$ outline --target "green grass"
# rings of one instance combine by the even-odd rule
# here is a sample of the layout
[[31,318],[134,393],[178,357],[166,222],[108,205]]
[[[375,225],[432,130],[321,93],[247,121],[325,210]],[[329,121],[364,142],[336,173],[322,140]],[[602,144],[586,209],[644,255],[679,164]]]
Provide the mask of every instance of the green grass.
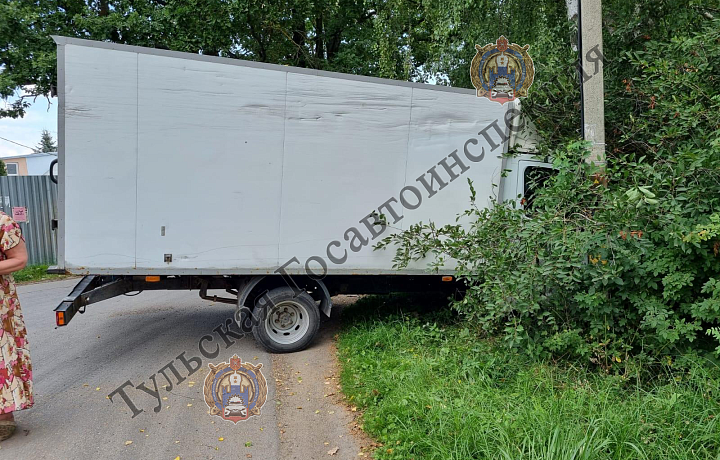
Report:
[[546,459],[720,459],[720,370],[710,362],[696,362],[683,371],[672,370],[648,383],[565,364],[541,363],[497,347],[487,340],[481,340],[448,312],[436,313],[408,310],[411,300],[405,297],[369,297],[344,311],[344,324],[339,343],[342,387],[350,402],[364,410],[364,430],[383,444],[375,453],[377,459]]
[[66,278],[66,275],[47,274],[48,265],[30,265],[12,274],[17,283],[34,282],[48,280],[57,280]]

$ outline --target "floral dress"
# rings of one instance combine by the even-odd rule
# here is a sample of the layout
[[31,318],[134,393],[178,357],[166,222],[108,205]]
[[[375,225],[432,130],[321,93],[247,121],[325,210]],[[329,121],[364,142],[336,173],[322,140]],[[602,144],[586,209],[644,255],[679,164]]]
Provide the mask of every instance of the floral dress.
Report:
[[[33,406],[32,370],[26,335],[26,330],[16,291],[14,279],[11,274],[0,275],[0,413],[6,413],[28,408]],[[6,260],[5,252],[18,244],[22,239],[20,227],[13,219],[4,213],[0,212],[0,260]]]

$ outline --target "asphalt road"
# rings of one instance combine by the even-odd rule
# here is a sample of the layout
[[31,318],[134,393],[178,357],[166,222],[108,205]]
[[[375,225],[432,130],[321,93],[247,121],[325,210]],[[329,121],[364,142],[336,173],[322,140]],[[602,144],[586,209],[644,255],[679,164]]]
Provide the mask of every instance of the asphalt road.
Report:
[[[28,330],[34,374],[35,406],[29,410],[17,412],[18,431],[14,437],[0,444],[0,459],[145,459],[171,459],[280,458],[280,439],[271,356],[256,345],[251,336],[242,338],[227,349],[213,330],[233,315],[233,305],[204,301],[194,292],[163,291],[146,292],[134,297],[123,296],[90,306],[86,314],[77,316],[65,328],[55,328],[53,309],[79,280],[74,280],[19,286],[18,291]],[[260,414],[236,425],[210,415],[202,395],[203,383],[209,364],[227,361],[235,353],[244,361],[263,364],[262,370],[268,383],[268,399]],[[156,413],[157,399],[141,391],[128,387],[128,395],[142,412],[133,419],[132,412],[119,396],[108,399],[109,394],[129,379],[136,386],[143,382],[150,388],[154,388],[150,378],[154,373],[160,387],[167,384],[158,371],[172,360],[184,381],[178,386],[171,372],[165,371],[173,380],[174,388],[169,392],[161,388],[162,409]],[[222,344],[219,356],[211,361],[203,357],[203,367],[188,378],[188,371],[175,358],[185,351],[187,357],[199,356],[198,343],[203,335],[214,335],[214,342],[205,346],[212,351],[216,342]]]

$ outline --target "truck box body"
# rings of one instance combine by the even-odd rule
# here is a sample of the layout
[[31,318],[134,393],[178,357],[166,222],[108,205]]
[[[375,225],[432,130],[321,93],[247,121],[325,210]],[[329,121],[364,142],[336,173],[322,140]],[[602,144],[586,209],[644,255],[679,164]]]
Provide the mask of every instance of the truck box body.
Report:
[[[372,235],[361,220],[392,198],[399,201],[401,189],[414,185],[422,194],[422,203],[414,210],[397,203],[391,205],[404,218],[395,224],[387,210],[379,210],[390,223],[383,237],[419,222],[452,223],[469,204],[468,178],[474,182],[480,206],[504,192],[498,189],[506,144],[494,149],[480,132],[499,119],[501,128],[508,107],[477,97],[473,91],[190,54],[58,37],[59,113],[59,268],[74,274],[159,275],[269,274],[295,257],[299,261],[286,266],[288,273],[305,273],[305,260],[316,255],[325,259],[328,274],[399,274],[393,267],[394,249],[374,251]],[[468,169],[453,182],[440,165],[435,170],[449,184],[431,197],[417,178],[424,175],[455,150]],[[486,151],[483,161],[469,162],[462,150],[470,137],[480,143],[468,145],[474,154]],[[370,241],[357,252],[351,251],[352,226]],[[422,273],[427,265],[419,260],[401,273]],[[330,249],[336,257],[349,254],[343,264],[328,261],[328,245],[337,241]],[[500,137],[492,128],[486,132],[500,144]],[[408,202],[416,202],[411,190],[404,195]],[[316,258],[309,266],[320,269]]]

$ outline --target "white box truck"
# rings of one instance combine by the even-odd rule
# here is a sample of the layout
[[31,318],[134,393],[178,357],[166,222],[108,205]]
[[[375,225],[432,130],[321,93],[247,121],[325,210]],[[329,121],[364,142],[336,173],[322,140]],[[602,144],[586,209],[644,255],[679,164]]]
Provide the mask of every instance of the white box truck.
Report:
[[[394,251],[372,248],[381,238],[418,222],[452,223],[470,203],[467,179],[471,179],[483,205],[524,195],[526,169],[550,167],[528,154],[504,159],[509,144],[532,148],[513,104],[501,105],[476,96],[472,90],[390,80],[54,36],[58,49],[58,272],[87,275],[56,309],[56,324],[64,326],[88,305],[127,292],[155,289],[197,289],[202,297],[238,305],[259,343],[273,352],[295,351],[308,345],[319,328],[320,314],[331,315],[333,294],[456,289],[452,265],[437,273],[429,273],[422,261],[400,271],[393,268]],[[225,289],[230,296],[208,296],[208,290]]]

